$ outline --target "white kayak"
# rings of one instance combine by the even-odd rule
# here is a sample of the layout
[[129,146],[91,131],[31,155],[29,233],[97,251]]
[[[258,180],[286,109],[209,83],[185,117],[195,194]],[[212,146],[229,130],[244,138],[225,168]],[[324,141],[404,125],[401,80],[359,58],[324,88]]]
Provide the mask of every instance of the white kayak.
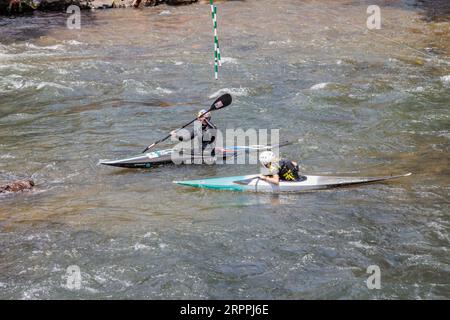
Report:
[[279,185],[269,183],[258,178],[259,175],[252,175],[225,177],[183,181],[174,181],[174,183],[181,185],[198,188],[202,188],[218,190],[224,190],[254,192],[280,193],[287,192],[299,192],[332,188],[367,183],[378,182],[395,179],[411,175],[411,173],[400,175],[385,176],[375,177],[363,177],[341,176],[330,176],[308,175],[302,176],[300,180],[291,182],[285,181],[281,181]]
[[[154,151],[122,159],[114,160],[100,160],[99,164],[110,166],[126,168],[149,168],[160,165],[172,163],[176,160],[176,163],[185,163],[210,162],[220,157],[220,158],[225,159],[237,156],[240,153],[245,153],[268,150],[278,147],[282,147],[294,143],[287,141],[273,146],[262,145],[240,146],[236,146],[220,148],[216,148],[216,154],[215,158],[203,158],[200,156],[190,156],[192,155],[179,156],[175,149],[169,149]],[[200,161],[196,161],[196,157]],[[176,158],[174,154],[177,154]]]

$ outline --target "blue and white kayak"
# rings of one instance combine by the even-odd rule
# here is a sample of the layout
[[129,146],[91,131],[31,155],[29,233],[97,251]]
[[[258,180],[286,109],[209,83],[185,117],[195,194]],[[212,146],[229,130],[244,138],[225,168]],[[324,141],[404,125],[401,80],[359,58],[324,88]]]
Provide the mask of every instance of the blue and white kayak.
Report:
[[[173,163],[175,159],[176,163],[196,163],[196,158],[201,159],[200,163],[214,161],[214,158],[203,158],[200,156],[193,156],[189,154],[185,155],[179,155],[178,151],[174,149],[166,149],[164,150],[160,150],[122,159],[114,160],[100,160],[99,164],[110,166],[126,168],[148,168],[159,165]],[[226,159],[235,156],[241,152],[245,153],[259,151],[270,150],[276,146],[258,145],[253,145],[251,146],[237,146],[221,148],[216,148],[216,158]],[[278,145],[276,147],[284,146],[290,144],[290,142],[286,142]],[[172,154],[177,151],[176,156]]]
[[282,181],[277,185],[259,179],[258,175],[253,175],[237,176],[184,181],[173,181],[177,184],[191,187],[221,190],[256,192],[278,193],[289,192],[299,192],[332,188],[374,182],[378,182],[395,179],[411,175],[411,173],[401,175],[374,177],[331,176],[308,175],[302,176],[300,180],[292,182]]

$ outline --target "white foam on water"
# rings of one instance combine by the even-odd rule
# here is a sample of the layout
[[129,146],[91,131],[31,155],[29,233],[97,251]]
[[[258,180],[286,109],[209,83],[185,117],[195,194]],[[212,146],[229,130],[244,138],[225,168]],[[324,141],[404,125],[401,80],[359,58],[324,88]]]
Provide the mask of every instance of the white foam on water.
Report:
[[173,63],[177,66],[182,65],[185,63],[181,61],[177,61]]
[[282,41],[284,40],[270,41],[267,43],[270,45],[281,45],[290,44],[292,41],[289,39],[286,40]]
[[23,300],[35,300],[39,299],[39,294],[41,291],[41,289],[37,288],[31,288],[31,289],[24,291],[21,298]]
[[6,116],[1,118],[0,122],[17,121],[31,119],[34,117],[33,115],[25,113],[18,113],[14,114],[10,114]]
[[15,74],[11,74],[9,75],[1,78],[0,81],[0,91],[8,92],[4,90],[13,89],[20,89],[25,87],[26,81],[22,79],[24,78],[22,76]]
[[51,87],[64,90],[68,90],[73,91],[74,89],[57,83],[44,81],[44,82],[28,80],[26,78],[16,74],[12,74],[5,77],[0,78],[0,92],[9,93],[7,92],[15,91],[20,89],[22,90],[28,88],[34,88],[40,90],[44,88]]
[[443,83],[447,85],[448,84],[450,84],[450,74],[448,75],[447,75],[440,77],[440,79]]
[[315,256],[311,253],[310,253],[308,254],[307,254],[301,258],[301,259],[303,263],[312,262],[314,261],[314,257],[312,256]]
[[450,139],[450,132],[446,131],[436,131],[438,137],[444,137]]
[[139,84],[139,82],[138,82],[133,79],[124,79],[122,82],[122,84],[126,86]]
[[29,50],[19,53],[8,53],[8,51],[4,52],[5,53],[0,52],[0,60],[6,61],[11,60],[17,61],[23,58],[24,59],[40,57],[48,55],[48,52],[46,52],[42,50]]
[[172,13],[168,10],[165,10],[161,12],[160,11],[159,15],[169,15]]
[[0,70],[4,69],[8,69],[21,72],[28,71],[31,69],[36,68],[33,66],[21,63],[8,63],[6,64],[0,64]]
[[136,243],[134,246],[134,250],[136,251],[140,250],[151,249],[151,247],[140,243]]
[[64,41],[64,43],[66,43],[70,45],[82,45],[83,43],[76,40],[67,40],[69,41]]
[[122,81],[122,83],[126,88],[130,88],[140,95],[147,95],[150,90],[149,89],[146,85],[133,79],[126,79]]
[[56,68],[56,71],[58,74],[65,75],[69,74],[69,71],[65,70],[67,69]]
[[95,274],[94,279],[101,284],[103,284],[107,282],[109,280],[107,279],[104,277],[101,276],[103,275],[96,275]]
[[335,231],[337,234],[342,235],[354,235],[356,233],[361,233],[361,231],[357,230],[354,228],[353,228],[349,230],[343,229],[339,229]]
[[425,90],[422,86],[418,86],[420,87],[417,87],[408,91],[412,92],[424,92]]
[[39,50],[45,50],[60,51],[64,50],[64,46],[59,44],[58,45],[46,46],[38,46],[31,43],[25,43],[25,45],[28,49]]
[[321,83],[313,85],[310,89],[311,90],[320,90],[325,88],[330,84],[327,82],[323,83]]
[[156,90],[165,94],[172,94],[173,92],[172,90],[164,88],[158,87],[157,86]]
[[38,84],[36,88],[38,90],[42,89],[46,87],[51,87],[59,89],[75,91],[73,90],[75,89],[68,87],[56,83],[50,82],[42,82]]
[[368,249],[373,249],[373,246],[372,246],[365,244],[361,243],[361,241],[359,240],[357,241],[353,241],[348,243],[350,244],[356,247],[356,248],[360,248],[370,250]]
[[242,87],[238,88],[224,88],[217,91],[208,97],[211,99],[217,98],[218,97],[223,94],[228,93],[234,96],[247,96],[249,91],[248,88],[245,88]]
[[411,266],[430,265],[435,265],[437,264],[433,261],[433,257],[430,255],[424,254],[426,255],[413,255],[404,262],[406,266]]
[[148,232],[142,237],[147,238],[151,238],[156,237],[157,239],[157,233],[155,232]]
[[238,60],[234,58],[230,57],[221,57],[221,60],[222,64],[228,63],[233,64],[237,64],[238,62]]
[[0,155],[0,159],[14,159],[15,157],[13,155],[9,154],[3,154],[5,155]]
[[3,60],[9,60],[9,58],[10,58],[14,59],[14,55],[6,53],[1,53],[0,51],[0,61]]
[[427,223],[427,225],[437,236],[440,240],[444,240],[448,241],[449,239],[449,238],[444,227],[438,223],[436,222],[429,222],[431,223]]
[[[99,292],[99,290],[89,287],[84,287],[82,288],[86,291],[94,294]],[[66,288],[65,286],[62,287]]]

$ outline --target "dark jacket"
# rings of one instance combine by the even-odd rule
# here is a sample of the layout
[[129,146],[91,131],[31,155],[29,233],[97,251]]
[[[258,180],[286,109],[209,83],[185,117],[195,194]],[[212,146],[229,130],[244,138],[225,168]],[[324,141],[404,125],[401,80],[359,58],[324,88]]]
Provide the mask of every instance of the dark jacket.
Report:
[[212,148],[212,152],[214,153],[215,140],[217,127],[209,120],[207,124],[203,124],[200,126],[197,120],[193,128],[184,130],[176,134],[176,138],[180,141],[185,142],[197,138],[201,139],[202,150],[205,150],[207,148]]

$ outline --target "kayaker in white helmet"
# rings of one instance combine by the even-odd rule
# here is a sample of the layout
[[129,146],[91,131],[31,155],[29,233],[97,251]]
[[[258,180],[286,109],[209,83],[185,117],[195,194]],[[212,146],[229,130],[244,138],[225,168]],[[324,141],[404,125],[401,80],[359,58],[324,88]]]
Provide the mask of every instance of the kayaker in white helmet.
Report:
[[211,112],[209,112],[205,109],[201,109],[197,114],[197,119],[195,124],[194,122],[194,127],[187,131],[181,131],[175,130],[171,131],[172,138],[176,139],[180,141],[188,141],[193,139],[193,138],[201,135],[202,139],[202,151],[209,147],[211,150],[211,156],[214,156],[214,150],[216,130],[217,128],[211,121]]
[[271,151],[265,151],[260,154],[259,161],[266,169],[270,170],[268,174],[262,174],[258,177],[262,180],[278,185],[280,181],[296,181],[300,180],[299,168],[297,163],[286,159],[281,159],[277,158],[275,154]]

